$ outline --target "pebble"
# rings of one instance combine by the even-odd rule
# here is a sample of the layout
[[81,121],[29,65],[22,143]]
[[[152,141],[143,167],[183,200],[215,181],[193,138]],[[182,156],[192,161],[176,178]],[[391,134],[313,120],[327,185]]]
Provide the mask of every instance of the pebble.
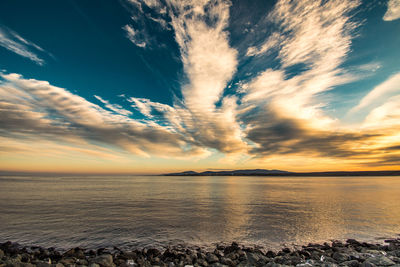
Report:
[[171,247],[163,251],[153,248],[129,251],[124,251],[118,248],[110,249],[87,250],[80,248],[73,248],[62,254],[53,248],[29,247],[23,247],[16,243],[8,242],[0,244],[0,267],[14,266],[19,267],[112,267],[116,266],[131,267],[151,266],[170,267],[197,267],[201,266],[212,267],[228,267],[239,266],[244,267],[251,266],[284,267],[288,266],[305,267],[317,266],[322,267],[370,267],[381,266],[400,267],[400,237],[387,240],[388,245],[378,244],[370,244],[352,239],[348,239],[345,243],[338,241],[322,244],[310,244],[298,250],[290,248],[284,248],[277,253],[273,251],[265,251],[257,247],[244,247],[235,242],[230,245],[216,245],[214,250],[209,251],[197,247],[193,248],[181,246]]

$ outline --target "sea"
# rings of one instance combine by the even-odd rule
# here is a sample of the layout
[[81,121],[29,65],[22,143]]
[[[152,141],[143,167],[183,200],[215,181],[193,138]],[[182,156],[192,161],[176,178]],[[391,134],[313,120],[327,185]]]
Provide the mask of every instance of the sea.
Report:
[[127,249],[150,247],[162,248],[171,245],[213,247],[217,243],[228,243],[235,241],[242,245],[259,246],[270,249],[351,238],[377,243],[400,234],[400,177],[310,177],[202,176],[34,176],[15,177],[3,175],[0,179],[0,242],[11,241],[26,245],[35,245],[65,249],[78,246],[87,248],[116,247]]

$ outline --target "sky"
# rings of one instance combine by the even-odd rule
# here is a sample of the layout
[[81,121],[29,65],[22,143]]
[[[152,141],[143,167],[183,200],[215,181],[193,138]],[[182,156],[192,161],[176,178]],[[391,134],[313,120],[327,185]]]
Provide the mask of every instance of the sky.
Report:
[[76,0],[54,1],[2,0],[0,4],[0,171],[35,172],[153,174],[188,170],[277,169],[292,171],[359,170],[400,170],[400,0],[274,0],[234,1],[214,0]]

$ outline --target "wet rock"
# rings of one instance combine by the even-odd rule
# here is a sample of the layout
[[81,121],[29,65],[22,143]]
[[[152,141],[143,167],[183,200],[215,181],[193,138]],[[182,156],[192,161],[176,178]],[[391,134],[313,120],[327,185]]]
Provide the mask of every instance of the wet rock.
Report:
[[259,253],[246,253],[248,261],[251,264],[258,265],[263,264],[267,262],[269,262],[268,258],[263,255]]
[[74,258],[64,258],[59,262],[66,266],[70,265],[74,265],[76,261],[76,259]]
[[272,258],[273,258],[277,256],[275,252],[271,251],[267,251],[265,255],[267,256],[265,257]]
[[290,264],[292,265],[296,265],[302,262],[302,258],[298,256],[290,256]]
[[[74,248],[69,250],[63,254],[63,257],[72,257],[81,259],[86,257],[85,256],[84,250],[78,247],[76,248]],[[49,253],[48,255],[50,255]]]
[[299,254],[304,256],[305,259],[310,259],[311,257],[311,253],[309,251],[305,250],[301,250],[300,252],[299,250]]
[[344,247],[344,244],[340,241],[335,240],[335,241],[332,242],[332,247]]
[[36,265],[38,267],[52,267],[52,264],[47,262],[37,262]]
[[250,263],[246,261],[242,261],[244,262],[241,262],[236,266],[241,267],[254,267],[255,265]]
[[161,253],[158,249],[154,248],[151,248],[147,250],[147,253],[144,253],[149,257],[155,257],[161,255]]
[[375,267],[376,265],[372,263],[368,262],[363,262],[361,265],[361,267]]
[[94,259],[94,262],[98,264],[102,267],[106,267],[115,266],[113,262],[113,258],[111,254],[102,254]]
[[85,255],[90,256],[96,256],[97,255],[96,251],[92,250],[89,250],[85,252]]
[[216,263],[215,263],[209,266],[212,267],[229,267],[226,265],[222,264],[218,262]]
[[226,265],[229,266],[234,266],[234,263],[230,258],[224,257],[223,256],[220,260],[221,263]]
[[[30,263],[18,262],[15,263],[14,263],[10,266],[17,267],[34,267],[36,266]],[[8,266],[7,263],[6,266]]]
[[168,248],[168,249],[165,250],[162,256],[165,259],[175,259],[177,255],[177,252]]
[[388,266],[395,265],[395,262],[384,256],[378,256],[376,257],[372,257],[367,259],[366,262],[371,263],[375,265],[382,266]]
[[229,246],[227,246],[224,250],[224,254],[228,254],[236,251],[240,248],[239,247],[238,243],[234,242],[231,242],[233,243]]
[[220,258],[224,256],[224,255],[223,251],[215,249],[213,253],[215,253],[213,254]]
[[215,255],[211,253],[207,253],[206,255],[206,259],[208,263],[214,263],[219,261],[219,258]]
[[332,258],[338,262],[340,263],[343,262],[350,260],[350,256],[348,254],[336,252],[334,254],[333,252]]
[[388,258],[392,259],[391,260],[398,264],[400,264],[400,258],[395,256],[393,256]]
[[235,260],[239,258],[239,255],[233,252],[231,253],[230,253],[224,256],[232,260]]
[[288,267],[288,265],[285,265],[273,262],[270,262],[264,266],[269,267]]
[[398,243],[394,242],[390,242],[392,243],[389,243],[388,248],[389,251],[399,250],[400,248],[400,242]]
[[205,259],[198,259],[197,262],[200,266],[205,266],[205,267],[209,266],[209,265]]
[[351,267],[359,267],[361,265],[359,261],[357,260],[352,260],[348,261],[342,262],[342,266],[343,265]]
[[77,259],[76,263],[79,265],[87,266],[88,265],[88,261],[85,259]]
[[197,258],[200,259],[204,259],[205,260],[206,259],[206,255],[202,252],[197,252]]
[[347,238],[346,243],[350,244],[354,246],[361,246],[362,244],[356,240],[354,239],[348,239]]
[[216,249],[219,250],[223,251],[224,250],[226,246],[222,244],[217,244]]
[[338,267],[338,265],[334,263],[330,262],[325,262],[321,264],[321,267]]
[[296,267],[307,267],[314,266],[316,264],[314,260],[308,259],[310,260],[308,260],[304,262],[298,263],[297,262]]

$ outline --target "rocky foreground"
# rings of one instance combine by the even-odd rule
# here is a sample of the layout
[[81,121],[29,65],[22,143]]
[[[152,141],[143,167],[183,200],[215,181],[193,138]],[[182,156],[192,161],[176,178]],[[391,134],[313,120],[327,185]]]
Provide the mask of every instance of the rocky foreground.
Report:
[[203,266],[269,266],[273,267],[296,266],[300,267],[317,266],[333,267],[337,266],[362,267],[385,266],[400,266],[400,237],[395,239],[385,240],[385,244],[371,244],[350,239],[343,243],[339,241],[321,244],[310,244],[299,249],[284,248],[278,252],[264,250],[258,247],[243,247],[234,242],[230,245],[217,245],[212,252],[201,248],[193,248],[178,246],[168,248],[162,251],[154,248],[129,251],[125,251],[115,248],[111,250],[105,249],[90,250],[81,248],[74,248],[62,253],[54,248],[30,247],[23,247],[16,243],[8,242],[0,244],[0,266],[43,267],[64,267],[81,266],[98,267],[121,266]]

